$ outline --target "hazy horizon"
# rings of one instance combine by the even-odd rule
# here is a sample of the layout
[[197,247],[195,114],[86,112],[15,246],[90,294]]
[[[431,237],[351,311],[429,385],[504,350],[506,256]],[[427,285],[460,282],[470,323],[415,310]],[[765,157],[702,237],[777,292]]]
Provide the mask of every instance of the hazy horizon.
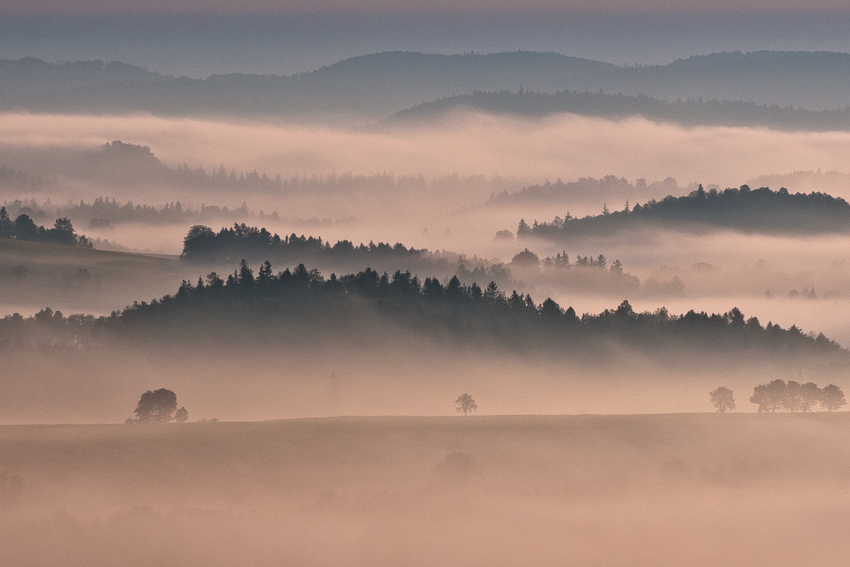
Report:
[[449,54],[469,52],[549,51],[622,65],[666,64],[680,58],[729,51],[785,50],[850,52],[850,42],[844,32],[850,19],[850,12],[824,13],[808,12],[710,13],[579,13],[451,14],[428,13],[410,14],[249,14],[236,12],[223,15],[205,13],[167,14],[97,14],[71,10],[60,16],[8,9],[0,24],[0,58],[38,57],[50,61],[100,60],[128,62],[162,73],[195,77],[235,72],[282,74],[308,72],[353,56],[396,50]]
[[838,0],[733,1],[611,0],[457,2],[220,0],[6,0],[0,10],[0,527],[0,563],[17,566],[302,567],[585,565],[619,567],[839,565],[849,550],[842,532],[850,515],[847,399],[850,381],[850,10]]

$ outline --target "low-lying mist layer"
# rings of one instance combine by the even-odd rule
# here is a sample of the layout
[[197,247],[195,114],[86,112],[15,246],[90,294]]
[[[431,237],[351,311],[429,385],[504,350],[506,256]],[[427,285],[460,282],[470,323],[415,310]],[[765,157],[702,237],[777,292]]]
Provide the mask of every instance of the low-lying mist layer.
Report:
[[399,112],[383,121],[379,125],[423,123],[440,119],[442,115],[460,109],[467,109],[488,114],[538,117],[566,113],[617,120],[637,116],[652,120],[687,126],[761,127],[789,131],[847,131],[850,127],[850,108],[814,111],[799,108],[762,105],[750,102],[691,99],[672,102],[644,96],[630,96],[597,92],[560,91],[550,95],[520,90],[519,92],[501,91],[452,96],[421,104]]
[[[628,178],[664,179],[668,177],[732,186],[765,172],[816,169],[842,169],[850,141],[850,133],[788,133],[755,128],[679,127],[635,119],[611,121],[565,114],[534,121],[470,113],[457,113],[432,126],[399,129],[389,132],[341,131],[327,128],[189,119],[167,119],[141,115],[114,117],[4,114],[0,131],[0,144],[15,146],[55,146],[93,148],[115,139],[146,145],[175,164],[205,164],[211,169],[223,163],[247,171],[264,171],[286,177],[294,174],[365,173],[423,174],[429,178],[449,174],[495,174],[537,181],[560,178],[571,179],[589,175],[599,177],[615,172]],[[6,164],[34,172],[25,164]]]
[[[46,390],[37,407],[21,402],[3,409],[8,418],[57,420],[57,416],[114,415],[116,394],[138,387],[149,389],[164,382],[189,391],[194,400],[205,399],[206,412],[225,410],[219,417],[279,417],[282,410],[308,416],[328,412],[385,413],[379,391],[393,400],[400,413],[434,413],[449,386],[476,388],[499,413],[536,413],[552,407],[629,408],[633,411],[705,407],[705,389],[718,379],[735,388],[803,372],[818,383],[834,383],[846,370],[849,355],[826,337],[749,318],[736,309],[714,315],[692,312],[672,316],[666,309],[636,313],[627,301],[598,315],[578,314],[549,299],[538,305],[529,294],[503,293],[495,286],[463,286],[455,277],[445,286],[432,277],[422,280],[401,271],[388,278],[371,270],[329,279],[302,266],[274,275],[267,263],[255,275],[245,263],[225,281],[213,274],[196,286],[185,280],[175,295],[136,304],[108,317],[68,316],[45,309],[29,319],[10,315],[0,320],[0,345],[6,354],[9,400],[24,399],[33,388]],[[593,396],[600,388],[614,397]],[[68,402],[89,395],[81,406]],[[101,382],[112,372],[115,382]],[[100,399],[112,405],[98,409]],[[60,360],[66,370],[57,375]]]
[[0,542],[0,560],[9,565],[179,565],[213,567],[248,563],[259,566],[411,564],[435,567],[454,565],[580,564],[605,566],[714,565],[790,566],[808,562],[837,566],[849,550],[841,530],[850,515],[846,486],[847,456],[840,449],[849,439],[847,414],[725,415],[398,418],[342,418],[249,423],[195,423],[155,425],[0,427],[3,478],[0,528],[7,537]]

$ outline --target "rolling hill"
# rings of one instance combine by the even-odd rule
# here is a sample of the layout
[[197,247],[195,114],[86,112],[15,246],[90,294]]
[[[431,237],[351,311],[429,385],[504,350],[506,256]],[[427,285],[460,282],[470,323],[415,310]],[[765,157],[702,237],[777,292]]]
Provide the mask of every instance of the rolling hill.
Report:
[[624,67],[551,53],[511,52],[488,54],[439,55],[410,52],[386,52],[352,58],[307,73],[285,76],[240,74],[212,75],[201,80],[163,75],[122,63],[82,62],[52,64],[32,58],[0,61],[0,110],[106,113],[145,111],[165,115],[214,115],[280,118],[330,116],[359,121],[380,119],[425,101],[480,91],[525,90],[549,94],[561,91],[589,91],[672,100],[676,98],[750,102],[769,105],[802,107],[815,110],[844,108],[850,101],[850,54],[822,52],[778,52],[724,53],[678,60],[667,65]]

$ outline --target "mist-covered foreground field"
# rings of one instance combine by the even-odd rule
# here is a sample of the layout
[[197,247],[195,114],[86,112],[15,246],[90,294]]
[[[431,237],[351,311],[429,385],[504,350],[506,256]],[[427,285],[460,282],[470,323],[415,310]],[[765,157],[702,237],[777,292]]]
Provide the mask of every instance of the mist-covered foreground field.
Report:
[[0,468],[24,481],[21,490],[5,489],[0,515],[0,563],[7,565],[150,565],[733,565],[840,565],[850,548],[842,530],[850,518],[850,455],[844,449],[850,439],[850,414],[708,414],[545,416],[331,418],[239,423],[216,422],[160,425],[0,426]]

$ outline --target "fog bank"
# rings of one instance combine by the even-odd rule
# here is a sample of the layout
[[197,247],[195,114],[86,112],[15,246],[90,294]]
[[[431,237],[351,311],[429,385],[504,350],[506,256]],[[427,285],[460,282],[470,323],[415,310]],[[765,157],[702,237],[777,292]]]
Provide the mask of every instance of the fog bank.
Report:
[[223,163],[247,171],[255,169],[285,176],[351,172],[369,174],[388,171],[397,174],[422,174],[430,178],[453,173],[498,175],[536,181],[559,178],[572,179],[587,175],[599,177],[615,172],[628,178],[663,179],[669,175],[682,182],[703,181],[731,187],[764,173],[819,169],[841,169],[850,144],[850,133],[788,133],[761,129],[702,127],[688,129],[634,118],[618,122],[568,115],[532,120],[459,113],[432,127],[396,130],[392,132],[340,131],[328,128],[163,118],[144,116],[99,117],[5,114],[0,125],[0,143],[9,145],[94,147],[118,139],[148,146],[170,164],[201,164],[211,169]]

